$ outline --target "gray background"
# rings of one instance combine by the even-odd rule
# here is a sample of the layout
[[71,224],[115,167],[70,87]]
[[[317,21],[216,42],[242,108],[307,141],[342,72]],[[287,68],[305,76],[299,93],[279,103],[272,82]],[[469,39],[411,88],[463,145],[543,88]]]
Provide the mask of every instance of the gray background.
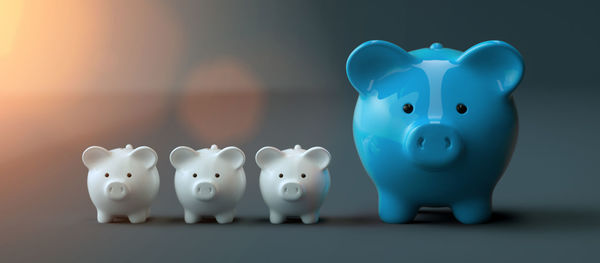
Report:
[[[0,167],[4,182],[0,196],[0,261],[78,261],[101,262],[112,261],[295,262],[318,261],[353,262],[440,262],[496,262],[519,261],[554,262],[598,262],[600,243],[600,178],[598,172],[600,139],[597,75],[600,57],[598,5],[586,1],[370,1],[176,1],[165,4],[181,22],[186,39],[186,51],[175,72],[178,77],[197,61],[221,54],[242,59],[263,82],[263,106],[256,131],[246,138],[230,141],[246,152],[247,192],[239,205],[237,222],[221,226],[212,221],[195,225],[183,224],[182,210],[175,197],[172,178],[174,171],[168,160],[168,153],[176,146],[208,147],[212,142],[200,140],[182,124],[177,112],[183,84],[175,80],[162,95],[166,98],[163,120],[151,129],[109,135],[95,134],[49,143],[19,155],[7,154]],[[460,51],[488,39],[500,39],[512,44],[523,54],[526,67],[525,77],[514,95],[520,118],[520,134],[513,158],[494,194],[494,214],[491,222],[481,225],[460,225],[446,209],[423,210],[412,224],[390,225],[378,221],[376,191],[361,165],[353,144],[351,129],[353,107],[357,95],[345,78],[345,60],[354,47],[369,39],[381,39],[393,42],[408,50],[425,47],[435,41]],[[86,188],[86,169],[81,162],[81,153],[88,145],[99,145],[109,148],[122,147],[127,143],[152,146],[159,154],[160,191],[148,223],[139,225],[124,223],[98,224]],[[303,225],[297,221],[272,226],[267,219],[268,211],[258,191],[258,168],[252,159],[256,151],[265,144],[287,149],[295,144],[326,147],[334,156],[331,163],[332,189],[322,209],[321,223],[314,225]],[[141,92],[134,94],[109,93],[98,95],[108,108],[113,101],[140,97]],[[132,108],[143,104],[143,100],[133,99]],[[54,116],[58,126],[63,116]],[[44,139],[43,129],[38,135]]]

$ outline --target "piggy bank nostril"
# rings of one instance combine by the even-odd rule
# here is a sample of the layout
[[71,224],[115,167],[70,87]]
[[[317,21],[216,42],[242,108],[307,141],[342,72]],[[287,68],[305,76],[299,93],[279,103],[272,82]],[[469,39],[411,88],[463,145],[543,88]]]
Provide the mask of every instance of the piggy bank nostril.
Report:
[[451,142],[450,138],[446,137],[444,138],[445,146],[446,148],[450,148],[451,146]]
[[417,147],[421,149],[423,149],[424,145],[424,143],[425,139],[423,137],[419,137],[417,140]]

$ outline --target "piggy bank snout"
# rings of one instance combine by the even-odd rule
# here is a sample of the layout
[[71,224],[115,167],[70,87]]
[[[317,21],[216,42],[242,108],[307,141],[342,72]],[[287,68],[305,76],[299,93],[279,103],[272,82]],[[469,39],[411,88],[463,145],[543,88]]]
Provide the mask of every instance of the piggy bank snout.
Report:
[[197,199],[204,201],[207,201],[212,199],[215,197],[217,190],[216,186],[212,183],[208,182],[200,182],[196,184],[195,184],[192,189],[193,193]]
[[115,181],[108,183],[105,187],[105,194],[109,199],[117,201],[120,200],[124,199],[128,194],[129,190],[126,184],[116,181]]
[[436,168],[451,164],[455,160],[456,160],[463,148],[461,138],[455,129],[449,126],[438,124],[424,124],[413,129],[408,135],[405,146],[410,158],[418,164],[430,168]]
[[303,196],[304,189],[301,184],[294,182],[289,182],[281,185],[280,190],[279,188],[279,193],[282,198],[287,201],[295,201],[299,199]]

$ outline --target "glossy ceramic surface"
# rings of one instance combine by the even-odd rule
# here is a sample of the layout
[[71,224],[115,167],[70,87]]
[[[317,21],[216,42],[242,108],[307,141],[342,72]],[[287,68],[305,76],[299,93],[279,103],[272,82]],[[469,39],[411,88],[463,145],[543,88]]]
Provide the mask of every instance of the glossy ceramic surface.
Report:
[[328,151],[321,147],[313,147],[307,150],[303,149],[298,144],[292,149],[280,150],[274,147],[264,147],[257,152],[256,161],[261,170],[259,182],[262,196],[270,211],[270,223],[277,224],[284,222],[287,217],[294,216],[299,216],[304,224],[310,224],[318,222],[320,208],[328,192],[330,185],[330,176],[327,167],[330,161],[331,157]]
[[522,58],[516,49],[502,41],[487,41],[476,45],[463,52],[447,48],[436,42],[429,47],[408,52],[391,43],[382,41],[369,41],[356,48],[349,57],[347,63],[347,73],[349,80],[359,94],[354,114],[353,129],[355,143],[362,163],[378,189],[380,219],[390,223],[402,223],[411,221],[421,206],[449,206],[458,220],[463,223],[478,223],[486,221],[491,214],[491,196],[494,188],[509,162],[515,145],[518,131],[517,112],[511,95],[520,82],[523,72]]
[[176,169],[174,186],[178,199],[184,209],[184,219],[186,223],[195,223],[201,220],[201,216],[214,216],[217,222],[221,224],[233,222],[236,206],[241,199],[246,189],[246,178],[243,167],[245,160],[245,155],[239,148],[231,146],[220,150],[215,144],[210,147],[198,150],[183,146],[177,147],[170,154],[170,162]]
[[145,222],[150,213],[151,202],[156,198],[159,188],[159,175],[156,166],[158,156],[152,148],[146,146],[142,146],[134,149],[130,144],[123,148],[117,148],[110,151],[102,147],[92,145],[83,152],[82,159],[85,166],[89,169],[87,183],[90,197],[97,210],[97,219],[99,223],[109,223],[117,217],[127,217],[131,223],[140,223]]

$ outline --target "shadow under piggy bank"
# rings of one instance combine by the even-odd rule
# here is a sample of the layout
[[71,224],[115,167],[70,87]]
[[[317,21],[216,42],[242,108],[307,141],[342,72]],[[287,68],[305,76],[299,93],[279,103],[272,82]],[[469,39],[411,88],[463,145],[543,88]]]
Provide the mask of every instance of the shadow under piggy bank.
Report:
[[[564,209],[545,207],[547,208],[533,208],[526,210],[497,210],[493,212],[490,220],[484,223],[466,226],[457,221],[453,215],[451,210],[446,208],[422,208],[412,222],[405,224],[389,224],[382,222],[376,214],[361,214],[345,216],[322,216],[318,223],[306,226],[321,226],[325,227],[348,226],[407,227],[413,226],[426,227],[436,227],[443,226],[450,227],[502,228],[521,229],[529,231],[588,231],[594,229],[600,229],[600,211],[585,209]],[[198,226],[209,226],[213,225],[230,226],[281,226],[304,225],[300,219],[295,217],[288,218],[284,223],[275,225],[270,223],[268,217],[236,217],[231,224],[218,224],[213,217],[203,217],[201,221],[195,224],[186,224],[181,216],[152,216],[144,223],[135,225],[176,225],[193,227]],[[118,218],[109,224],[129,224],[128,218]]]

